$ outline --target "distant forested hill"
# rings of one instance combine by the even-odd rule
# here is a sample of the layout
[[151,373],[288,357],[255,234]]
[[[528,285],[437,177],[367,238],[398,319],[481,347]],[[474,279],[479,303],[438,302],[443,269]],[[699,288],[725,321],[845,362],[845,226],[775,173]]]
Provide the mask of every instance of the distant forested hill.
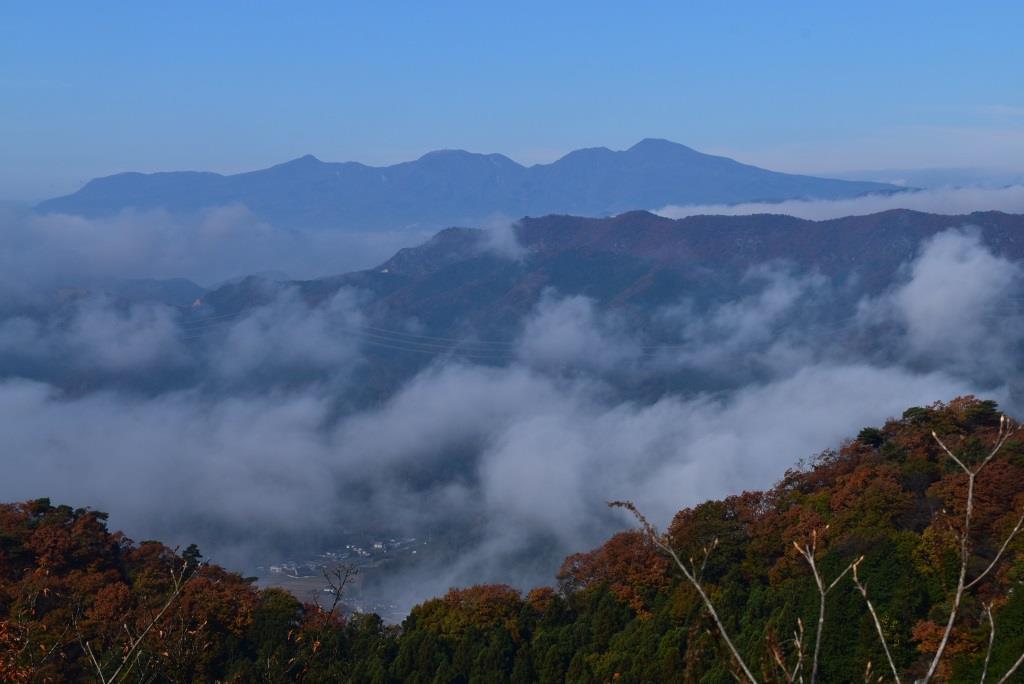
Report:
[[[473,229],[446,229],[421,246],[404,249],[375,269],[283,285],[257,278],[236,282],[203,295],[202,306],[188,311],[189,325],[204,326],[206,321],[265,305],[281,287],[297,287],[313,306],[347,288],[361,293],[368,329],[357,331],[372,362],[367,366],[367,385],[381,386],[384,378],[406,379],[441,355],[500,365],[513,361],[524,322],[548,293],[589,298],[602,311],[613,311],[629,321],[633,331],[653,346],[686,343],[665,319],[665,312],[682,303],[693,304],[692,316],[756,294],[761,286],[756,269],[777,268],[797,274],[822,276],[821,296],[828,304],[799,310],[786,327],[837,330],[856,320],[858,303],[895,285],[928,240],[953,227],[976,232],[992,252],[1013,261],[1024,259],[1024,216],[994,212],[951,217],[896,209],[877,214],[814,222],[784,215],[698,216],[674,220],[641,211],[602,219],[555,215],[522,221],[514,228],[518,252],[494,248],[490,232]],[[684,384],[691,389],[712,388],[703,379],[688,377]],[[868,338],[863,344],[873,353],[880,344]],[[1016,310],[1008,300],[1006,311]]]
[[[185,341],[197,354],[219,343],[233,323],[265,307],[287,291],[301,296],[288,307],[301,311],[301,304],[316,310],[344,290],[356,293],[364,321],[342,332],[359,341],[368,361],[360,368],[362,393],[349,396],[354,406],[378,401],[441,355],[500,366],[516,360],[525,324],[547,295],[588,298],[602,312],[611,312],[627,320],[636,337],[652,347],[692,342],[679,335],[686,321],[733,302],[758,296],[780,272],[796,278],[817,278],[817,299],[793,309],[771,325],[815,333],[840,331],[867,353],[887,352],[876,336],[858,340],[858,305],[898,284],[925,244],[951,227],[973,233],[994,254],[1014,262],[1024,259],[1024,216],[991,211],[954,216],[897,210],[816,222],[783,215],[697,216],[675,220],[644,212],[631,212],[606,219],[556,215],[522,220],[496,244],[494,232],[467,228],[446,228],[420,246],[404,249],[375,268],[317,279],[287,282],[259,276],[237,279],[207,291],[189,283],[133,281],[102,282],[94,288],[128,304],[156,300],[176,305],[175,319]],[[104,376],[79,377],[56,362],[34,366],[0,355],[0,371],[32,378],[87,388],[106,381]],[[69,308],[68,292],[60,292],[22,315],[61,324]],[[656,385],[668,382],[693,390],[722,388],[704,377],[673,378],[661,368]],[[188,383],[206,376],[202,365],[174,371],[174,382]],[[1009,290],[1003,313],[1015,313],[1018,302]],[[691,307],[683,319],[666,317],[683,304]],[[139,382],[135,376],[118,377],[118,383]],[[650,382],[628,380],[642,390]]]

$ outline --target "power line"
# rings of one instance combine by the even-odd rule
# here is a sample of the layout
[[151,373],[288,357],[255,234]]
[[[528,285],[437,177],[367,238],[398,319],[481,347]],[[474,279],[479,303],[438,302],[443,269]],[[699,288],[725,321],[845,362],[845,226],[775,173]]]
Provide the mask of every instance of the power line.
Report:
[[[516,347],[512,342],[501,348],[479,348],[467,347],[465,341],[452,338],[430,338],[430,336],[419,336],[403,332],[367,326],[333,326],[332,330],[337,333],[357,338],[366,344],[382,348],[425,354],[439,355],[445,353],[484,359],[498,359],[510,357],[516,351]],[[182,329],[189,333],[180,339],[184,341],[192,341],[205,338],[211,333],[216,332],[232,321],[220,321],[203,326],[193,326]],[[450,339],[454,341],[450,344],[422,341],[427,338],[434,339]]]
[[[519,352],[522,344],[517,341],[429,335],[375,326],[350,324],[344,325],[333,324],[330,329],[334,332],[355,338],[368,345],[380,348],[429,355],[455,355],[471,358],[496,360],[509,358]],[[234,312],[206,317],[179,327],[185,334],[180,341],[192,341],[202,339],[235,322],[250,310],[242,309]],[[856,321],[852,319],[808,325],[805,331],[820,334],[829,334],[854,331]],[[680,342],[636,345],[636,349],[645,353],[655,353],[663,351],[678,351],[694,347],[695,342]],[[983,317],[987,319],[1006,319],[1008,315]]]

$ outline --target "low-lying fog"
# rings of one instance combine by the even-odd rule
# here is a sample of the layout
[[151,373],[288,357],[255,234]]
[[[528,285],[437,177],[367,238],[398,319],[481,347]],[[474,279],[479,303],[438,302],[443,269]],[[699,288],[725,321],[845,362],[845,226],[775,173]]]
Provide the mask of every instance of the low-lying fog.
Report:
[[[208,326],[184,323],[179,307],[152,303],[125,305],[98,294],[60,299],[58,312],[37,313],[44,292],[64,276],[187,277],[205,285],[247,272],[282,270],[297,278],[371,265],[421,236],[293,234],[246,221],[244,209],[229,206],[189,222],[157,214],[125,214],[108,221],[57,216],[7,215],[0,239],[0,441],[3,447],[0,501],[40,498],[110,511],[112,524],[135,538],[198,544],[213,560],[245,571],[279,557],[288,539],[323,543],[341,530],[374,529],[419,536],[448,534],[447,551],[392,577],[388,590],[404,607],[455,585],[495,581],[523,585],[551,583],[561,557],[596,545],[629,522],[604,508],[608,499],[630,498],[661,524],[684,505],[774,483],[788,467],[911,407],[974,392],[1019,410],[1022,266],[992,254],[971,226],[954,227],[924,244],[882,296],[862,297],[841,324],[822,321],[837,293],[826,279],[781,263],[764,263],[747,274],[753,294],[703,310],[684,298],[653,313],[661,328],[673,330],[673,346],[655,345],[616,314],[583,297],[548,290],[512,339],[498,341],[509,357],[500,365],[441,355],[384,402],[339,413],[337,398],[352,391],[365,356],[362,292],[347,289],[312,307],[289,286],[276,286],[269,303]],[[721,391],[677,392],[649,401],[622,398],[610,376],[650,377],[682,368],[731,379]],[[126,375],[154,378],[145,391],[125,389],[117,380]],[[1021,208],[1020,189],[1007,189],[1000,208]],[[962,200],[933,193],[938,208],[962,210]],[[67,382],[42,380],[59,371]],[[803,213],[820,219],[824,208]]]

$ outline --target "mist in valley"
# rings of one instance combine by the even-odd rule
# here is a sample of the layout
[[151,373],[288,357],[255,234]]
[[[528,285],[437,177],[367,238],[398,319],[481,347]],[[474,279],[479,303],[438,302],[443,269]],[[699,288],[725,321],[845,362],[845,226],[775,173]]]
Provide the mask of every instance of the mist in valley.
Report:
[[[473,337],[473,321],[455,321],[451,335],[470,342],[456,348],[427,333],[415,316],[375,328],[373,295],[353,284],[315,299],[304,278],[377,265],[397,247],[394,235],[367,235],[298,235],[246,220],[244,209],[225,206],[190,222],[157,214],[123,215],[110,220],[31,214],[9,215],[1,233],[6,260],[0,282],[0,435],[6,465],[0,501],[42,498],[111,512],[111,524],[133,538],[197,544],[210,559],[246,573],[284,558],[316,555],[351,535],[414,537],[437,547],[381,577],[377,589],[405,607],[458,585],[503,581],[521,587],[552,583],[562,557],[593,546],[631,523],[604,506],[609,499],[631,498],[661,525],[683,506],[775,483],[785,470],[911,407],[970,393],[998,400],[1011,414],[1020,408],[1021,265],[993,252],[980,229],[959,223],[926,240],[882,291],[866,293],[854,275],[840,282],[781,259],[755,265],[720,297],[682,292],[670,302],[640,310],[603,303],[577,292],[547,288],[504,338]],[[242,273],[283,270],[291,277],[254,279],[245,285],[254,298],[228,312],[71,284],[95,278],[187,278],[206,286]],[[513,263],[532,258],[510,221],[498,221],[480,236],[479,249]],[[394,376],[388,386],[367,385],[382,367]],[[960,203],[935,194],[940,208]]]

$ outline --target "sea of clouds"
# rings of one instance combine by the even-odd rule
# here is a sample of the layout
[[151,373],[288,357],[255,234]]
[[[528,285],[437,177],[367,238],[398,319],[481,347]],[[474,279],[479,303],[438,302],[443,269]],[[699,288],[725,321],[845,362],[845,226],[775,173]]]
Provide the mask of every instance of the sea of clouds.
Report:
[[965,187],[934,188],[886,194],[875,194],[839,200],[791,200],[780,202],[745,203],[729,205],[700,205],[668,206],[655,210],[657,214],[670,218],[681,218],[697,215],[744,215],[764,213],[784,214],[812,220],[823,220],[854,215],[864,215],[895,209],[908,209],[932,213],[958,215],[981,211],[1024,212],[1024,185],[1010,185],[1001,188]]
[[[612,311],[587,298],[548,290],[524,321],[504,364],[440,356],[383,401],[357,410],[338,411],[339,399],[354,391],[366,359],[366,339],[350,333],[365,322],[365,294],[348,288],[312,305],[290,285],[275,285],[264,303],[211,329],[197,330],[177,307],[153,303],[125,305],[99,293],[65,301],[54,315],[30,315],[14,307],[0,318],[0,440],[3,445],[0,501],[40,498],[110,511],[112,524],[136,538],[160,538],[172,543],[197,542],[213,559],[244,570],[272,556],[277,539],[376,526],[420,535],[459,529],[455,554],[395,578],[390,591],[405,606],[456,585],[482,582],[551,583],[560,557],[595,545],[629,522],[604,507],[607,500],[629,498],[662,525],[680,508],[711,498],[773,485],[788,467],[911,407],[974,392],[998,400],[1011,411],[1020,410],[1019,341],[1024,330],[1020,306],[1023,267],[989,251],[980,232],[965,225],[929,239],[882,295],[861,298],[841,322],[823,317],[837,295],[821,276],[779,263],[763,263],[747,273],[751,293],[704,310],[683,299],[656,312],[659,328],[672,331],[673,345],[655,345]],[[186,226],[160,215],[124,215],[109,222],[63,217],[13,216],[5,227],[0,296],[13,299],[37,296],[57,274],[82,271],[127,277],[184,275],[202,282],[268,268],[314,274],[336,258],[321,245],[308,263],[269,226],[250,234],[229,208]],[[731,379],[718,391],[672,391],[649,401],[622,396],[612,377],[651,377],[683,369]],[[499,252],[518,259],[523,252],[503,225],[490,240]],[[1003,209],[1022,198],[1019,189],[1006,190]],[[124,377],[153,379],[148,383],[121,383]]]

